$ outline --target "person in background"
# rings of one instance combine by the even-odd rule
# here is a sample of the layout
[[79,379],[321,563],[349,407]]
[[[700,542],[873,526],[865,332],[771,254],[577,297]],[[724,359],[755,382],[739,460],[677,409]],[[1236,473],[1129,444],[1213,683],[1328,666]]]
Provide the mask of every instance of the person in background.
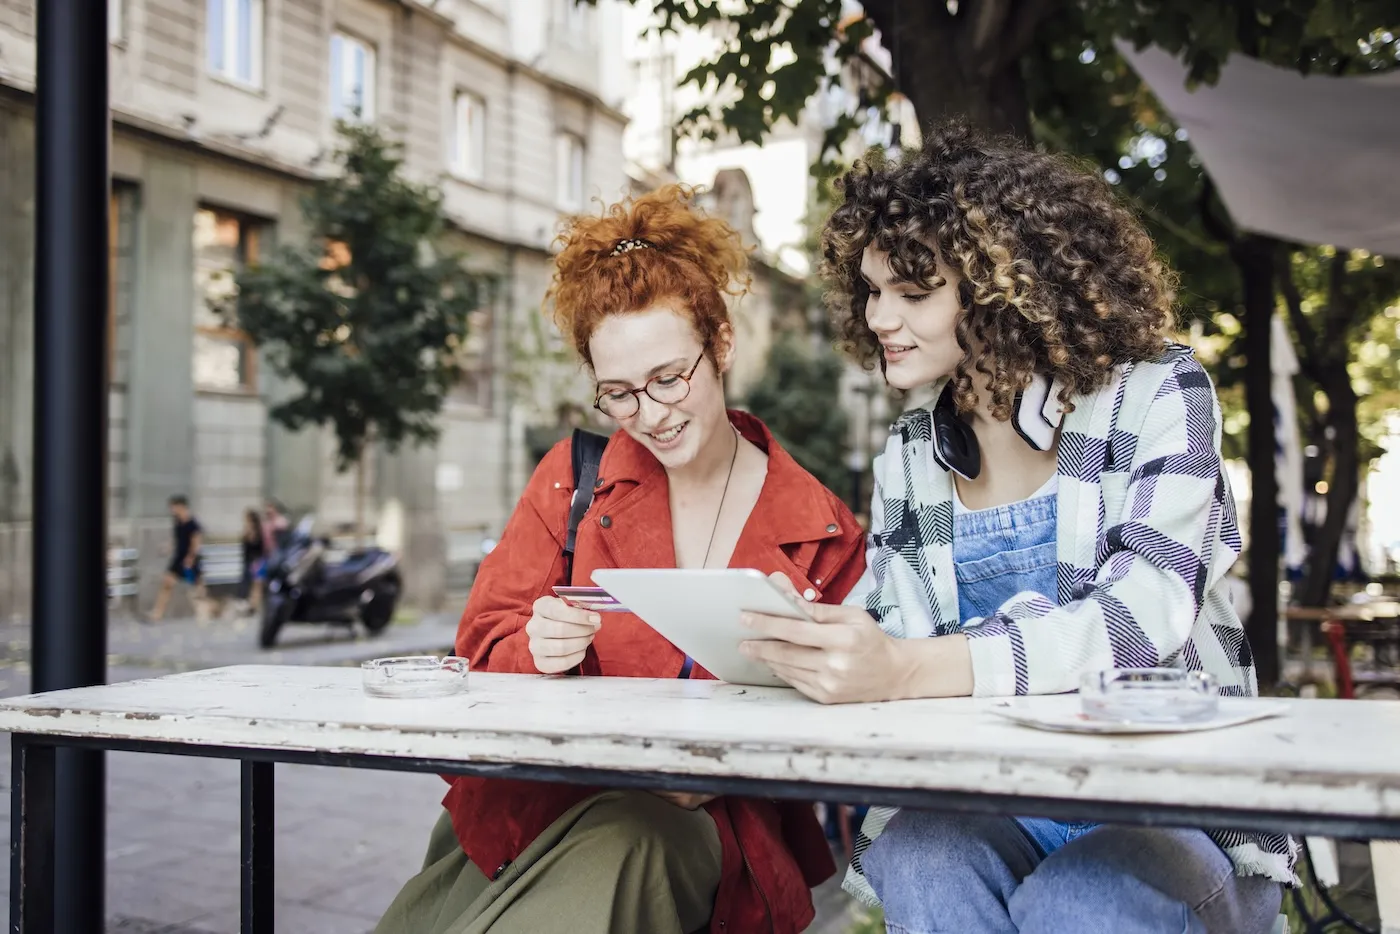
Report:
[[282,504],[276,498],[268,498],[264,503],[264,512],[261,527],[263,539],[263,554],[264,560],[271,558],[274,552],[280,547],[283,535],[290,525]]
[[244,615],[255,614],[260,606],[266,554],[266,540],[262,522],[256,509],[245,510],[241,542],[243,575],[239,586],[238,595]]
[[163,619],[170,598],[177,583],[181,581],[194,588],[194,600],[197,609],[203,603],[205,594],[200,557],[203,534],[202,527],[191,511],[188,498],[183,495],[176,495],[169,498],[169,508],[173,521],[173,542],[170,562],[163,577],[160,591],[155,604],[148,618],[152,623]]

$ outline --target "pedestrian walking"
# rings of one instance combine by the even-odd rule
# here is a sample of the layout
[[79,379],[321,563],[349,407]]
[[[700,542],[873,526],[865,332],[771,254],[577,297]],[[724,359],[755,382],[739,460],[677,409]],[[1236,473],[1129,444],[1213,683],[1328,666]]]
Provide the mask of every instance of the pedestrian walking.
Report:
[[289,521],[286,515],[286,511],[282,504],[275,498],[268,498],[264,503],[263,519],[261,524],[264,546],[264,560],[271,558],[274,552],[280,548],[284,534],[289,527]]
[[162,620],[177,582],[182,582],[194,588],[194,600],[197,611],[204,601],[205,592],[200,555],[204,530],[191,511],[188,498],[183,495],[175,495],[169,498],[169,509],[173,520],[171,560],[163,577],[161,587],[155,605],[147,619],[152,623]]
[[255,508],[245,510],[241,542],[242,550],[242,576],[237,592],[242,615],[254,615],[260,607],[267,554],[263,522]]

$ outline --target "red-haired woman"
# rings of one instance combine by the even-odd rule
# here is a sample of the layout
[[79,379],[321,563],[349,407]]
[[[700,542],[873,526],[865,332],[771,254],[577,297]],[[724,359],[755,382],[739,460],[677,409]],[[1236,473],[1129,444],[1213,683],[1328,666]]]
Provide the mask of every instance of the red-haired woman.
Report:
[[[734,334],[725,297],[744,291],[746,255],[734,230],[695,209],[690,191],[671,185],[593,216],[573,218],[563,234],[551,294],[556,325],[572,342],[596,381],[595,405],[620,427],[605,449],[592,505],[579,528],[571,580],[585,585],[597,567],[744,567],[782,573],[818,601],[839,602],[864,572],[862,532],[845,506],[787,454],[758,419],[726,409],[722,378],[734,359]],[[755,799],[613,790],[471,777],[453,778],[423,871],[408,883],[379,925],[378,932],[475,934],[647,932],[798,932],[813,918],[809,888],[835,872],[810,807]],[[551,595],[552,587],[570,582],[562,552],[573,482],[569,441],[554,447],[535,471],[497,547],[484,562],[459,627],[456,647],[478,670],[644,677],[712,677],[634,616],[612,613],[607,618],[569,607]]]

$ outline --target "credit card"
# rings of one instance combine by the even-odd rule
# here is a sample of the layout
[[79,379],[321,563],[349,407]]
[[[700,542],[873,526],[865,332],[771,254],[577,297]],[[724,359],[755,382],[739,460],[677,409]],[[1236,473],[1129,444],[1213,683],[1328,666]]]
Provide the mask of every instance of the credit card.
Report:
[[602,588],[596,587],[557,586],[552,588],[553,594],[570,606],[594,612],[627,612],[623,606]]

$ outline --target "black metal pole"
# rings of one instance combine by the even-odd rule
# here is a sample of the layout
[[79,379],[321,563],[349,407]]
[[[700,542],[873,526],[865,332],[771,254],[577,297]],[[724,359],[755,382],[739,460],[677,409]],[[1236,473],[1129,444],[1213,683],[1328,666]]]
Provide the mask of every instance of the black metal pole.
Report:
[[273,934],[275,905],[275,810],[274,763],[244,760],[241,764],[241,933],[246,934]]
[[34,742],[34,737],[12,733],[11,878],[10,934],[40,934],[54,931],[54,864],[53,859],[55,774],[56,748]]
[[[35,323],[35,416],[33,540],[33,688],[42,692],[105,682],[107,625],[105,592],[107,393],[108,240],[110,117],[108,93],[108,4],[81,0],[45,0],[37,5],[37,95]],[[55,799],[55,929],[70,934],[99,934],[103,930],[105,853],[105,763],[101,751],[60,750],[57,759]]]

